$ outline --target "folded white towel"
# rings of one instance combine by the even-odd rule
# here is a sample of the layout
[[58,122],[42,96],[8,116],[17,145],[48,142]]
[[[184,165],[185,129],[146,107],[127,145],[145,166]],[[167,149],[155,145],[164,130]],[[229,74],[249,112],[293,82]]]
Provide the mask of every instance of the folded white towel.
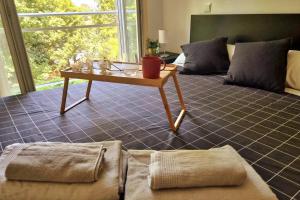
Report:
[[247,174],[241,161],[237,156],[233,148],[229,146],[226,146],[222,148],[216,148],[208,150],[200,150],[165,152],[155,152],[151,154],[148,180],[149,184],[152,189],[177,188],[199,187],[210,186],[234,186],[242,184],[246,178]]
[[[242,185],[233,187],[207,187],[183,188],[159,190],[153,190],[149,187],[147,179],[149,173],[150,155],[155,151],[147,150],[128,150],[129,154],[128,163],[128,168],[126,182],[125,200],[278,200],[268,185],[242,157],[236,152],[234,152],[238,158],[242,160],[242,163],[247,173],[246,181]],[[173,150],[178,152],[183,150]]]

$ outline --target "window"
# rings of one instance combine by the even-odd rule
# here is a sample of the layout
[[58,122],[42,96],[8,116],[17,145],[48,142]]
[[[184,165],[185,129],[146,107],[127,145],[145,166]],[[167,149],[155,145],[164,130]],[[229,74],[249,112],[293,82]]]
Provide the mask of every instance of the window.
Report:
[[16,0],[16,6],[30,63],[36,87],[39,90],[55,87],[59,86],[61,79],[59,75],[59,71],[68,66],[68,61],[74,54],[85,51],[89,53],[96,58],[106,57],[112,60],[118,60],[124,57],[129,61],[134,62],[139,54],[139,50],[137,4],[135,0],[54,0],[50,2],[47,0]]
[[0,97],[4,96],[8,96],[18,94],[20,93],[19,85],[14,68],[14,67],[7,41],[2,22],[1,17],[0,19]]

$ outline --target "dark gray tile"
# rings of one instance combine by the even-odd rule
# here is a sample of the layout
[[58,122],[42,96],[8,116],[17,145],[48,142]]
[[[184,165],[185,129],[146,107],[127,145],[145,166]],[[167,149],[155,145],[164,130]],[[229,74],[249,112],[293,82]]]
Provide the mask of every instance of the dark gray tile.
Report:
[[239,135],[241,135],[248,138],[252,140],[256,140],[264,136],[263,135],[263,134],[255,132],[255,131],[250,130],[246,130],[244,131]]
[[[99,128],[100,127],[91,127],[93,128],[82,129],[82,130],[86,135],[91,136],[97,135],[105,132],[104,130]],[[81,128],[80,129],[81,131]]]
[[296,194],[293,200],[299,200],[300,198],[300,192],[298,192],[297,195]]
[[23,140],[22,139],[18,139],[16,140],[5,141],[1,142],[1,144],[3,149],[7,146],[8,146],[15,143],[23,143]]
[[282,124],[288,121],[288,119],[280,117],[281,116],[274,115],[269,118],[267,119],[270,121],[275,123]]
[[200,137],[204,137],[207,136],[207,135],[212,133],[213,132],[207,129],[205,129],[201,127],[197,128],[189,131],[192,133],[200,138]]
[[69,141],[67,137],[63,135],[62,136],[56,137],[49,140],[49,142],[60,142],[69,143]]
[[254,141],[248,138],[243,136],[238,135],[236,136],[232,138],[231,137],[231,141],[233,141],[241,145],[246,146],[253,142]]
[[75,131],[77,132],[73,132],[65,135],[71,140],[72,141],[73,141],[83,138],[87,137],[87,135],[82,131]]
[[[292,145],[298,147],[300,147],[300,138],[299,139],[295,137],[290,139],[287,141],[287,144]],[[299,135],[300,136],[300,132]]]
[[210,142],[214,144],[218,144],[223,142],[227,139],[225,138],[224,138],[220,136],[218,136],[218,135],[213,133],[211,134],[210,134],[207,136],[203,138]]
[[250,145],[249,148],[255,151],[264,155],[270,153],[273,149],[270,147],[260,143],[254,143]]
[[265,135],[266,134],[272,131],[272,130],[266,127],[262,126],[258,124],[254,126],[249,129]]
[[135,136],[130,135],[132,134],[127,133],[126,134],[119,136],[114,137],[115,140],[121,140],[123,144],[131,143],[131,142],[136,140],[137,139],[133,137]]
[[214,132],[220,129],[221,127],[218,125],[214,123],[209,123],[205,124],[201,126],[202,128],[212,132]]
[[77,126],[73,125],[69,125],[71,126],[66,126],[60,127],[61,131],[65,134],[68,134],[82,130]]
[[141,150],[149,148],[144,144],[137,140],[134,141],[130,143],[126,144],[123,145],[128,149],[130,149]]
[[75,143],[89,143],[94,142],[91,138],[87,137],[79,139],[78,139],[73,142]]
[[275,160],[285,164],[287,163],[291,163],[294,159],[294,157],[293,157],[288,154],[281,151],[275,150],[269,154],[268,153],[268,157],[269,157]]
[[180,139],[175,137],[176,138],[171,138],[173,139],[169,140],[166,142],[167,144],[175,149],[179,149],[186,145],[187,143],[184,141]]
[[282,142],[288,141],[287,140],[291,137],[281,132],[274,130],[273,132],[272,130],[269,134],[268,132],[268,137],[270,137],[274,139],[276,139]]
[[296,169],[300,169],[300,159],[299,158],[297,159],[291,163],[290,167],[292,167]]
[[238,151],[243,148],[243,146],[232,141],[228,140],[229,141],[226,141],[218,145],[220,147],[227,145],[229,145],[233,147],[234,149]]
[[100,134],[90,136],[95,142],[99,142],[104,141],[113,140],[113,137],[103,132],[102,133],[98,133]]
[[237,134],[239,134],[246,129],[246,128],[233,124],[232,124],[228,126],[227,125],[226,129]]
[[17,131],[18,130],[14,127],[9,127],[5,128],[1,128],[0,131],[0,135],[3,135],[11,133],[16,133]]
[[278,149],[284,152],[296,157],[300,155],[300,148],[286,144],[283,145],[278,148]]
[[9,133],[11,134],[0,135],[0,141],[4,142],[7,141],[21,139],[20,135],[17,133]]
[[214,145],[214,144],[206,140],[202,139],[199,139],[197,140],[192,143],[191,144],[196,147],[198,148],[196,149],[209,149],[213,147]]
[[159,151],[160,150],[173,150],[174,148],[166,144],[164,143],[166,142],[161,142],[163,143],[160,143],[156,145],[151,147],[151,149]]
[[244,119],[254,123],[258,123],[262,121],[262,118],[254,116],[255,115],[250,115],[244,118]]
[[286,119],[290,119],[294,117],[295,116],[291,114],[283,111],[280,112],[276,114],[281,117]]
[[276,188],[277,189],[271,188],[274,193],[275,193],[276,197],[280,200],[291,200],[291,197],[284,193],[280,191]]
[[156,145],[160,143],[161,141],[161,140],[154,136],[151,136],[150,134],[150,136],[140,139],[141,142],[145,144],[149,147],[155,146]]
[[293,128],[297,130],[300,130],[300,121],[298,121],[298,123],[291,121],[287,121],[289,122],[285,123],[285,126],[287,126],[291,128]]
[[255,115],[253,116],[259,117],[263,119],[265,119],[271,116],[271,115],[272,114],[261,111],[258,111],[252,114]]
[[25,143],[40,142],[45,142],[46,140],[40,135],[30,135],[32,136],[24,137],[23,139]]
[[282,172],[281,171],[279,175],[284,177],[296,183],[300,183],[300,174],[299,169],[295,169],[290,167],[285,168]]
[[265,120],[263,121],[259,124],[270,129],[274,129],[280,126],[280,124],[276,123],[273,122],[268,120]]
[[277,147],[282,144],[282,142],[278,140],[273,139],[270,137],[266,136],[262,138],[257,141],[259,142],[270,147],[276,148]]
[[290,136],[292,136],[296,134],[299,130],[298,130],[291,128],[290,128],[286,126],[282,126],[278,128],[277,127],[277,131],[281,132]]
[[0,132],[1,134],[1,129],[4,129],[9,127],[13,127],[14,125],[13,120],[12,122],[9,118],[9,120],[5,121],[0,120]]
[[[186,133],[182,134],[181,134],[177,136],[179,138],[184,141],[188,143],[191,143],[198,139],[199,139],[199,137],[189,132]],[[160,135],[156,135],[156,136],[161,139],[160,137],[162,136]],[[168,135],[170,134],[165,134]],[[169,138],[170,140],[170,137]]]
[[285,165],[275,161],[267,157],[264,157],[256,163],[261,166],[262,166],[267,169],[271,171],[273,173],[277,173],[282,170],[285,166]]
[[268,183],[272,185],[275,188],[287,194],[290,194],[290,196],[294,196],[299,190],[299,186],[296,184],[290,181],[279,176],[277,176],[268,182]]
[[300,113],[300,109],[299,109],[292,107],[288,107],[283,110],[283,111],[292,115],[299,115]]
[[245,128],[249,128],[253,126],[254,125],[256,124],[254,123],[243,119],[238,121],[235,123],[235,124]]
[[53,138],[58,137],[63,135],[63,133],[57,129],[58,130],[53,131],[49,130],[51,131],[46,131],[41,134],[48,140],[52,139]]
[[16,125],[16,128],[20,131],[30,129],[36,127],[34,123],[30,122],[22,124],[20,124]]
[[258,165],[255,164],[253,165],[252,166],[259,175],[266,181],[267,181],[275,175],[275,173],[273,173],[266,169]]
[[236,135],[236,134],[230,131],[225,128],[222,128],[220,129],[214,133],[227,139],[228,139]]
[[46,126],[38,127],[38,128],[42,133],[49,132],[54,132],[52,133],[56,132],[60,132],[60,130],[57,126],[53,125],[50,125]]
[[38,135],[42,133],[35,127],[33,128],[22,131],[19,132],[22,137],[25,137],[33,135]]
[[239,152],[240,155],[244,158],[251,161],[252,162],[258,161],[256,160],[259,159],[262,155],[257,152],[254,151],[248,148],[245,148],[240,151]]

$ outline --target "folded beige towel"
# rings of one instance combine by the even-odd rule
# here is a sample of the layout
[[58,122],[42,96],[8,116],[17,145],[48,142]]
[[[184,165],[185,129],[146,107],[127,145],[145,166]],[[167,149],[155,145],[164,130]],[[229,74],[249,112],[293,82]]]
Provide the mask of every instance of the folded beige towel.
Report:
[[4,173],[7,166],[10,161],[15,154],[14,151],[24,144],[15,144],[7,146],[0,157],[0,200],[54,200],[106,200],[119,200],[120,182],[120,178],[125,179],[120,176],[120,169],[122,168],[120,160],[123,159],[121,152],[121,141],[106,141],[96,143],[104,146],[107,150],[104,155],[103,164],[100,175],[99,180],[92,183],[67,183],[45,182],[21,181],[11,181],[7,180]]
[[[245,182],[242,185],[234,187],[212,187],[182,188],[159,190],[152,190],[148,184],[147,177],[149,173],[150,155],[154,151],[148,150],[128,150],[129,154],[128,163],[128,169],[126,183],[125,200],[278,200],[275,195],[266,183],[244,159],[239,156],[237,152],[233,152],[242,160],[242,163],[245,168],[247,175]],[[225,148],[233,148],[228,146]],[[183,150],[179,150],[176,152],[180,152]]]
[[79,183],[85,183],[94,182],[98,180],[105,150],[102,145],[96,143],[86,144],[56,143],[31,143],[33,144],[22,145],[14,151],[15,153],[14,158],[9,163],[4,174],[8,180],[36,181],[49,182]]
[[197,150],[174,152],[155,152],[151,154],[149,170],[150,173],[148,178],[149,184],[152,189],[177,188],[199,187],[210,186],[234,186],[242,184],[245,180],[247,175],[244,166],[232,148],[214,148],[216,149],[204,150]]

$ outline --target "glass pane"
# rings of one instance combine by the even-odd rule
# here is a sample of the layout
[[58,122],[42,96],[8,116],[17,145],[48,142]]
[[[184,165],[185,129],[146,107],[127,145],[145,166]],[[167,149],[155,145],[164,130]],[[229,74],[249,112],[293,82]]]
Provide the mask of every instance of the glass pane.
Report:
[[125,17],[126,29],[127,33],[126,34],[126,38],[128,49],[128,53],[129,61],[131,62],[135,62],[136,56],[138,56],[138,34],[137,17],[137,13],[136,0],[124,0],[125,8]]
[[117,60],[119,50],[118,39],[118,27],[103,27],[101,28],[77,29],[71,30],[45,31],[25,32],[24,35],[25,44],[30,61],[32,71],[36,86],[38,90],[49,88],[41,85],[62,81],[59,71],[67,67],[68,67],[68,60],[75,54],[81,52],[103,52],[101,56],[105,56],[113,60]]
[[87,52],[92,54],[97,52],[100,58],[105,57],[115,61],[119,56],[120,48],[117,10],[115,0],[53,0],[50,4],[48,0],[16,0],[16,4],[24,39],[32,70],[33,76],[37,90],[42,90],[61,86],[60,70],[68,67],[68,60],[77,53],[83,52]]
[[52,1],[46,0],[15,0],[18,13],[32,13],[65,12],[69,12],[90,11],[96,11],[115,10],[116,8],[115,0],[50,0]]
[[0,20],[0,96],[6,96],[20,94],[20,90],[17,78],[15,72],[14,67],[9,49],[3,27],[1,17]]

